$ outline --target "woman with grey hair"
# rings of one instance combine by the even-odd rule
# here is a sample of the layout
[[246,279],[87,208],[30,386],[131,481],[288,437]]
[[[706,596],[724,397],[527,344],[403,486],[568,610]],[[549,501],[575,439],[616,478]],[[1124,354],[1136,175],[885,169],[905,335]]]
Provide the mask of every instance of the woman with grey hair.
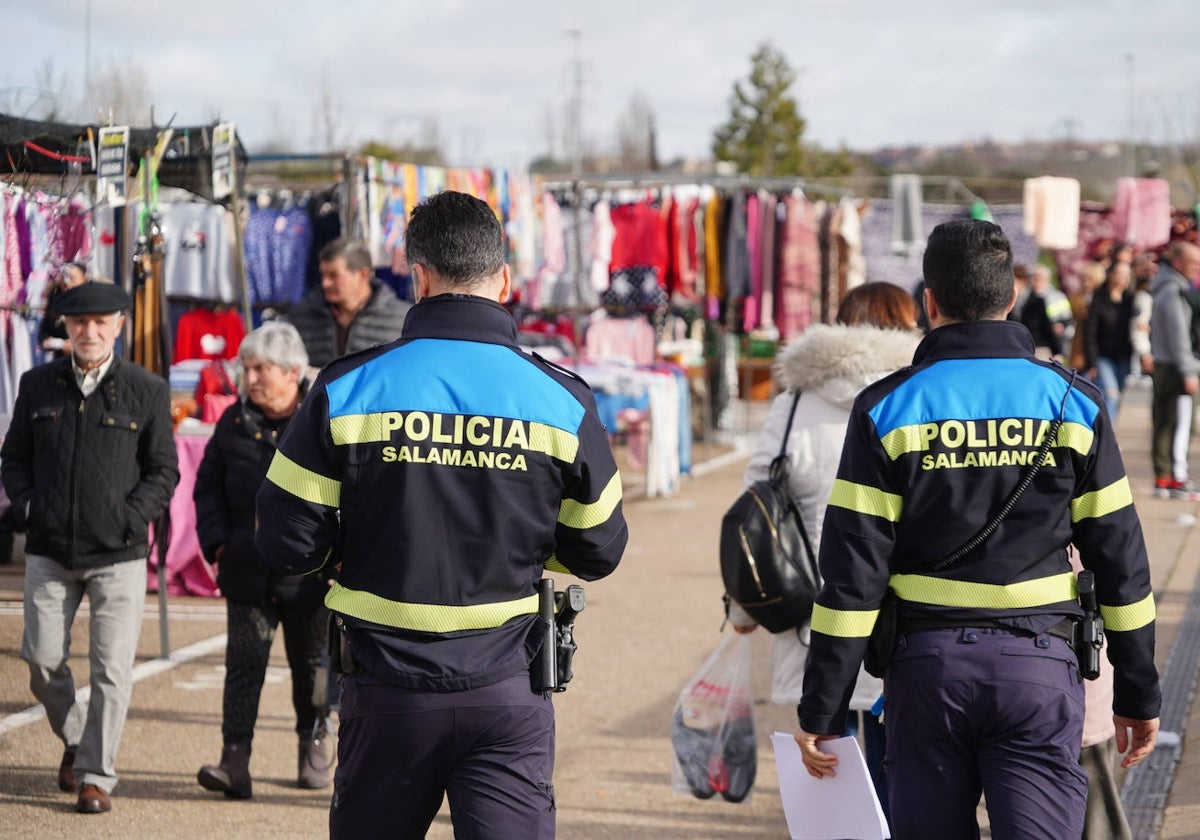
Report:
[[327,611],[322,603],[327,586],[318,578],[277,574],[264,562],[254,546],[255,495],[265,477],[279,440],[307,390],[308,357],[297,330],[288,323],[269,322],[247,335],[240,346],[239,359],[243,372],[239,398],[219,418],[197,473],[194,494],[199,542],[205,559],[217,566],[217,582],[227,602],[227,642],[222,724],[223,749],[219,765],[203,765],[197,776],[200,785],[234,799],[249,799],[253,793],[248,763],[259,703],[275,631],[282,624],[286,653],[292,677],[292,695],[299,745],[298,786],[322,789],[331,783],[334,752],[326,712],[314,704],[314,691],[326,635]]

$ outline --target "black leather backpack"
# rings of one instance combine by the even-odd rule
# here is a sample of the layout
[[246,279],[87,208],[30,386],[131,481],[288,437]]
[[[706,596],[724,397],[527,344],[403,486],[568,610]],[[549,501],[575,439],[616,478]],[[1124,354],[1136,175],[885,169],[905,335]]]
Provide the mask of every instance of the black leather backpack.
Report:
[[720,566],[726,593],[759,624],[774,633],[798,627],[808,622],[821,581],[816,559],[798,507],[789,490],[786,448],[800,395],[797,391],[792,406],[779,455],[772,461],[768,478],[754,483],[739,496],[723,517],[720,538]]

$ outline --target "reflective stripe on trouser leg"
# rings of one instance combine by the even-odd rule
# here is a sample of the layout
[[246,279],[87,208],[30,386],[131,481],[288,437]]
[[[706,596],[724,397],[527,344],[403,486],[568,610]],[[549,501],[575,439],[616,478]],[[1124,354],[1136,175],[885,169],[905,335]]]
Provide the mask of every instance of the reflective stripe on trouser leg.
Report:
[[887,766],[893,835],[896,840],[935,837],[978,837],[975,813],[981,792],[986,796],[992,838],[1056,839],[1081,836],[1088,780],[1079,765],[1084,695],[1073,653],[1065,641],[1047,634],[1035,637],[1002,630],[969,628],[925,631],[900,635],[886,681]]

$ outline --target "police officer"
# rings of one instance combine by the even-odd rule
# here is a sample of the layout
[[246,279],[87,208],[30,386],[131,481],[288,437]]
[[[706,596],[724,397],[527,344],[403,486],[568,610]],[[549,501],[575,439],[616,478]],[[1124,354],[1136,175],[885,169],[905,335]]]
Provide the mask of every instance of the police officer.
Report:
[[[854,405],[821,539],[820,566],[825,582],[812,617],[812,638],[796,737],[811,776],[833,776],[836,757],[820,749],[820,741],[843,733],[850,687],[889,586],[896,599],[897,632],[885,681],[889,793],[894,838],[977,837],[976,808],[983,791],[993,838],[1064,838],[1081,836],[1088,783],[1079,761],[1085,691],[1067,630],[1082,613],[1066,547],[1074,543],[1084,566],[1093,572],[1115,677],[1114,721],[1125,768],[1141,762],[1155,746],[1161,695],[1153,659],[1155,611],[1142,532],[1101,392],[1056,363],[1038,361],[1027,329],[1004,319],[1014,299],[1010,246],[999,227],[986,221],[958,220],[934,228],[924,257],[925,299],[932,330],[915,352],[914,364],[866,388]],[[1042,439],[1060,416],[1062,422],[1029,486],[1005,516],[997,517],[1007,499],[1035,462]],[[998,517],[997,530],[963,554],[964,549]]]
[[315,572],[340,561],[340,572],[325,601],[342,628],[346,646],[337,771],[330,815],[330,837],[423,837],[447,794],[457,838],[550,838],[554,836],[553,709],[548,694],[531,688],[530,661],[543,644],[553,644],[537,619],[537,584],[545,569],[592,580],[613,572],[627,541],[620,479],[589,388],[582,380],[517,348],[515,321],[503,306],[511,285],[502,228],[487,204],[463,193],[445,192],[424,201],[411,215],[406,242],[418,299],[398,340],[335,360],[325,368],[289,427],[257,498],[257,543],[264,559],[284,573]]

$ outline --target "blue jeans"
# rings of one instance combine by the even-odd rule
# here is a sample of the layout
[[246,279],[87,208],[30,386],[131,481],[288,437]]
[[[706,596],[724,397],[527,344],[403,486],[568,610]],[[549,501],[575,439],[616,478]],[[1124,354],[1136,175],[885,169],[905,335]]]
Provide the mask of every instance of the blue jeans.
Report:
[[1096,383],[1103,393],[1111,420],[1115,422],[1125,384],[1131,371],[1131,358],[1120,359],[1107,357],[1099,357],[1096,361],[1097,374]]

